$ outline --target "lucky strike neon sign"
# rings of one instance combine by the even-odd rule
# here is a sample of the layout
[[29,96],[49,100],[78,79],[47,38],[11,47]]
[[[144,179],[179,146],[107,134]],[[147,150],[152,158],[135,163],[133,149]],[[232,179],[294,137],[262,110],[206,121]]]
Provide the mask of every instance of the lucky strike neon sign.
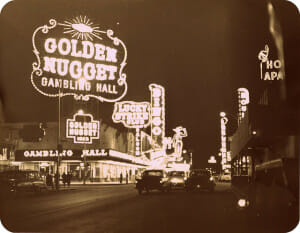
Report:
[[125,127],[132,128],[146,128],[150,123],[150,107],[151,109],[150,103],[146,102],[122,101],[124,102],[118,102],[114,104],[114,110],[112,118],[115,123],[123,123]]
[[150,103],[146,102],[122,101],[124,102],[119,102],[115,103],[114,108],[114,110],[112,118],[115,123],[123,123],[124,126],[128,128],[136,128],[135,143],[136,145],[135,150],[136,156],[140,156],[141,152],[141,147],[140,128],[146,128],[150,123],[150,114],[151,108]]
[[34,32],[32,37],[33,51],[36,57],[37,61],[32,64],[31,82],[35,89],[42,94],[51,97],[72,95],[77,99],[87,100],[91,97],[95,98],[101,101],[111,102],[115,102],[123,98],[127,91],[126,74],[122,72],[126,64],[127,52],[125,45],[121,40],[113,36],[113,30],[102,31],[91,22],[86,16],[82,17],[81,16],[69,21],[65,21],[60,23],[53,19],[49,20],[50,26],[46,25],[38,27]]
[[66,130],[66,137],[69,138],[73,138],[75,144],[76,143],[84,143],[91,144],[93,139],[99,139],[99,133],[100,123],[99,121],[95,121],[93,120],[93,116],[90,114],[85,114],[81,111],[78,111],[75,115],[74,113],[73,119],[67,119]]

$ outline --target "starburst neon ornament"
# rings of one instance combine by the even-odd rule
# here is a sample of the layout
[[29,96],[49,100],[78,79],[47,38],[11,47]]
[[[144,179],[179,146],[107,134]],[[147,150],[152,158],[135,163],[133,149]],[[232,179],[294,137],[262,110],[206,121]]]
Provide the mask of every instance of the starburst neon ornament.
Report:
[[85,16],[84,17],[80,16],[73,19],[70,21],[64,21],[64,23],[59,23],[59,25],[65,26],[64,30],[64,34],[69,33],[72,35],[72,39],[74,37],[77,39],[86,40],[90,39],[89,40],[93,41],[93,37],[95,37],[101,40],[100,33],[106,33],[103,31],[97,30],[100,28],[92,25],[94,24]]

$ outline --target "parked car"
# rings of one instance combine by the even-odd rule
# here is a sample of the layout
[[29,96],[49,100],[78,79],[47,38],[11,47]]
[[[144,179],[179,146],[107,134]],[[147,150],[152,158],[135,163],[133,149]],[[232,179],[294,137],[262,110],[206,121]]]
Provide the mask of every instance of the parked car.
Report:
[[147,193],[152,190],[154,190],[165,191],[167,188],[166,183],[168,179],[166,170],[161,169],[153,169],[149,170],[145,170],[143,173],[141,178],[137,179],[136,188],[137,189],[139,194],[142,194],[143,191],[146,191]]
[[187,178],[184,171],[170,171],[168,174],[168,179],[165,185],[167,186],[168,191],[174,189],[184,189],[185,185],[185,181]]
[[222,173],[221,175],[220,173],[219,180],[220,181],[230,182],[231,180],[231,174],[229,173]]
[[191,170],[190,174],[185,183],[185,185],[186,191],[199,190],[205,189],[211,191],[211,192],[214,191],[215,185],[216,185],[213,178],[211,174],[208,170],[204,169],[193,169],[195,170]]
[[6,171],[0,172],[0,178],[1,194],[8,195],[6,194],[13,193],[17,193],[21,191],[42,192],[40,191],[48,189],[47,188],[47,187],[39,172],[38,171],[26,170],[22,171],[16,170],[9,170],[11,171]]

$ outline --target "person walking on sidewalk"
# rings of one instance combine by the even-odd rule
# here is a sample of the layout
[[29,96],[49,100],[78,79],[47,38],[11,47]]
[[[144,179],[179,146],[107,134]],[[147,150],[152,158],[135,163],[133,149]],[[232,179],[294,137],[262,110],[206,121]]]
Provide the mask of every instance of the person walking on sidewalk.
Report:
[[68,174],[66,176],[66,181],[68,185],[69,188],[70,186],[72,175],[69,171]]
[[65,172],[62,174],[62,178],[64,187],[66,186],[67,180],[67,176]]
[[46,177],[46,184],[47,186],[52,188],[53,189],[54,189],[53,182],[53,178],[51,174],[47,174]]
[[128,184],[128,172],[126,170],[126,184]]
[[122,184],[122,182],[123,176],[121,171],[120,176],[120,184]]
[[54,176],[55,182],[55,186],[58,191],[59,188],[59,174],[57,173],[56,172]]

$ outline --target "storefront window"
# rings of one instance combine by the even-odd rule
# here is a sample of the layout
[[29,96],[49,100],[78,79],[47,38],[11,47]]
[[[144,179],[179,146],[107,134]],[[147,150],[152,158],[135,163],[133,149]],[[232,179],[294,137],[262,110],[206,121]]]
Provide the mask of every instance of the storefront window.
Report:
[[74,163],[69,164],[71,175],[72,173],[72,180],[81,180],[81,170],[80,163],[78,162]]

